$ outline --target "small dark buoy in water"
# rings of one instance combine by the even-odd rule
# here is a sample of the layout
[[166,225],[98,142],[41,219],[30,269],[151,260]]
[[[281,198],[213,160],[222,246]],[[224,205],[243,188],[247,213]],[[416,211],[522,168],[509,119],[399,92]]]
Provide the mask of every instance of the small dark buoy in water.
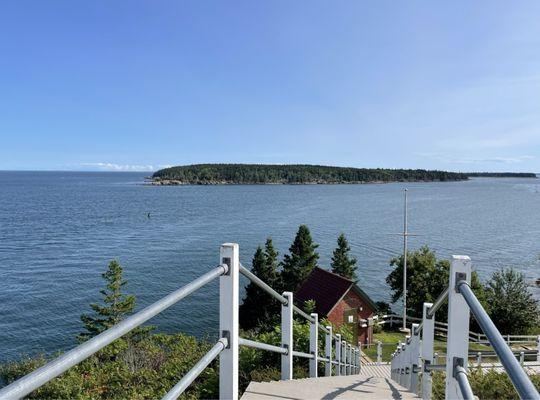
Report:
[[151,216],[150,212],[147,213],[147,218],[149,219]]

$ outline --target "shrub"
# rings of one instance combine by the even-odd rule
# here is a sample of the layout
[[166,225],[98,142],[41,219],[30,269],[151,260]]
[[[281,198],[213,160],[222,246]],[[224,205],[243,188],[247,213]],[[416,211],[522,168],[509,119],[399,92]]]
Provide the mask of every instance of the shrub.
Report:
[[[469,374],[469,380],[473,393],[481,400],[510,399],[518,399],[519,397],[506,373],[497,372],[493,370],[489,370],[485,372],[478,368],[471,368]],[[433,375],[433,400],[444,400],[445,388],[445,373],[436,371]],[[540,390],[540,374],[530,375],[531,380],[538,390]]]

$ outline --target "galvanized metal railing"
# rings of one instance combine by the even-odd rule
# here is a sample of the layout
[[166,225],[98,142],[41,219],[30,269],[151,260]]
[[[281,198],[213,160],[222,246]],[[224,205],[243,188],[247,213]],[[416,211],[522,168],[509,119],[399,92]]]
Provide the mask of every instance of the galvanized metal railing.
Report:
[[[309,315],[294,305],[292,292],[278,293],[250,271],[240,264],[238,243],[226,243],[220,247],[220,265],[190,283],[131,316],[114,326],[0,390],[0,399],[9,400],[22,398],[131,331],[213,280],[219,277],[219,340],[195,365],[162,399],[171,400],[178,398],[202,372],[207,366],[219,356],[220,360],[219,377],[219,399],[238,399],[238,361],[240,345],[281,354],[281,379],[286,380],[293,379],[293,357],[301,357],[309,359],[309,369],[310,377],[318,377],[318,362],[325,362],[325,376],[356,374],[360,372],[360,349],[344,341],[339,334],[333,335],[332,327],[319,325],[317,313]],[[262,343],[239,337],[238,315],[239,311],[239,274],[243,275],[281,303],[281,346]],[[310,323],[309,353],[293,350],[293,312],[297,312]],[[325,332],[325,357],[318,355],[318,343],[319,331]]]
[[29,374],[5,387],[0,390],[0,399],[17,399],[22,398],[64,372],[73,366],[81,362],[117,339],[123,336],[203,286],[220,276],[227,273],[230,268],[226,265],[220,265],[189,284],[172,293],[103,332]]
[[[453,256],[450,271],[449,285],[434,303],[424,303],[421,323],[412,324],[411,335],[406,337],[406,341],[399,344],[392,356],[391,367],[391,378],[412,391],[421,394],[423,399],[430,399],[432,394],[431,371],[442,370],[446,371],[445,399],[473,399],[474,397],[467,375],[469,352],[468,346],[470,337],[469,328],[469,318],[472,313],[501,362],[521,399],[540,399],[540,395],[521,365],[524,361],[524,352],[520,352],[520,361],[517,360],[509,346],[474,294],[470,286],[472,270],[470,257],[465,256]],[[435,313],[448,300],[447,348],[446,364],[434,364],[435,358],[434,349]],[[538,361],[540,361],[540,339],[538,341]]]
[[[308,314],[294,304],[292,291],[280,294],[242,265],[240,265],[239,272],[264,291],[281,303],[281,347],[257,342],[246,339],[240,338],[240,343],[246,346],[263,350],[281,353],[281,380],[292,380],[293,362],[293,357],[297,357],[309,359],[309,377],[318,377],[318,364],[321,362],[325,364],[325,376],[356,374],[360,372],[361,364],[361,352],[359,348],[344,341],[339,334],[333,335],[333,327],[320,325],[317,313]],[[293,350],[293,315],[294,311],[310,323],[310,330],[309,353]],[[318,347],[319,331],[325,333],[325,357],[318,355]]]

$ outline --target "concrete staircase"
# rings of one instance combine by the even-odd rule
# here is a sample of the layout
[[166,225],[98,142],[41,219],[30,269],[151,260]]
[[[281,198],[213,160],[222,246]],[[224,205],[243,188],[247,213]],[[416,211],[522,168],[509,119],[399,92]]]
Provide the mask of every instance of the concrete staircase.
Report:
[[329,399],[413,399],[420,398],[415,394],[410,392],[390,379],[390,364],[377,365],[369,364],[362,366],[360,374],[356,375],[297,379],[286,381],[263,382],[259,383],[251,382],[241,399],[243,400],[285,399],[298,400]]

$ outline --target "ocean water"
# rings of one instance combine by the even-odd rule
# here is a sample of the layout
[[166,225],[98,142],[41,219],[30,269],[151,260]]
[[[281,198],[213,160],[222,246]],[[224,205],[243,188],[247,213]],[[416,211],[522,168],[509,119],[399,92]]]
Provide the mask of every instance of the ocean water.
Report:
[[[469,255],[482,278],[501,267],[513,266],[524,272],[530,280],[540,277],[540,179],[473,179],[467,182],[346,185],[191,186],[157,187],[142,185],[144,173],[0,172],[0,361],[15,359],[24,354],[50,353],[71,348],[76,344],[75,335],[82,330],[79,314],[89,311],[89,303],[99,300],[103,272],[111,259],[118,259],[124,268],[128,292],[137,295],[137,308],[144,307],[214,267],[219,262],[219,245],[224,242],[239,242],[242,262],[248,266],[256,247],[271,235],[282,256],[288,249],[299,224],[308,224],[319,247],[320,265],[327,266],[339,232],[345,233],[358,260],[360,285],[375,300],[389,300],[389,291],[384,279],[390,271],[388,260],[402,251],[401,237],[393,234],[402,231],[403,189],[409,188],[410,232],[420,235],[410,239],[410,249],[427,243],[443,258],[457,253]],[[218,287],[215,281],[150,321],[164,332],[182,331],[200,336],[217,334]],[[532,290],[540,297],[539,289]]]

